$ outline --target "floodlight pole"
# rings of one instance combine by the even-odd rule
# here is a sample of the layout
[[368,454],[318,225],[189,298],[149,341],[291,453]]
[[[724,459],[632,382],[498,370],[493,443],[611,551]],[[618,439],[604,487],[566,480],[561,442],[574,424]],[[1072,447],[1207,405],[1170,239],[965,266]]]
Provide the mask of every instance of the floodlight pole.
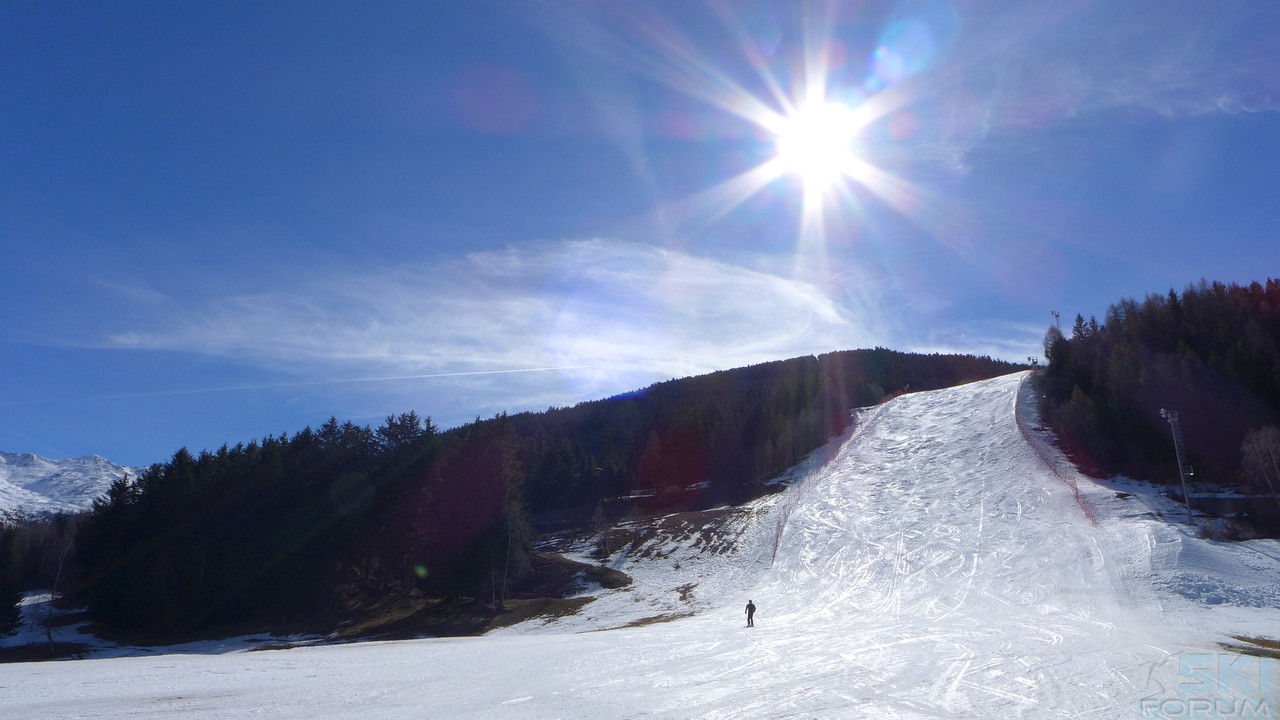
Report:
[[1184,501],[1187,513],[1187,520],[1189,524],[1194,524],[1186,477],[1192,472],[1188,466],[1183,463],[1183,443],[1177,411],[1168,410],[1161,408],[1160,413],[1161,417],[1166,419],[1170,425],[1174,443]]

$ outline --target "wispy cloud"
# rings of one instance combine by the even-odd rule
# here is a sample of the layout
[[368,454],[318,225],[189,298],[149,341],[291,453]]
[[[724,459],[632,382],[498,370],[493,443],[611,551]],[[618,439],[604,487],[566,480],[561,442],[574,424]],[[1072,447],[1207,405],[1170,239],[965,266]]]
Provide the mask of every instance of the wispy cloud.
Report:
[[332,377],[392,377],[481,373],[529,368],[566,368],[582,394],[630,388],[628,380],[680,376],[824,350],[889,343],[892,339],[879,320],[884,314],[870,288],[836,300],[820,287],[768,268],[781,262],[758,258],[752,267],[641,244],[594,240],[534,243],[465,255],[428,264],[307,278],[285,287],[219,297],[170,297],[161,301],[154,292],[129,291],[140,319],[107,335],[108,347],[189,352],[222,357],[305,376],[307,381]]
[[1054,3],[958,3],[960,30],[928,70],[906,80],[899,89],[915,98],[913,110],[930,119],[908,145],[918,151],[918,157],[964,171],[968,151],[983,140],[1038,131],[1065,120],[1111,110],[1175,117],[1213,113],[1280,112],[1280,55],[1274,51],[1280,39],[1280,4],[1256,0],[1192,1],[1173,4],[1137,1],[1066,0]]
[[1041,324],[1003,320],[974,320],[948,326],[935,328],[917,349],[922,352],[961,353],[976,355],[985,355],[1014,362],[1023,362],[1029,357],[1040,357],[1042,353],[1042,342],[1049,323]]
[[[1161,3],[1134,4],[1124,9],[1119,21],[1107,26],[1106,47],[1086,66],[1097,81],[1101,101],[1114,105],[1138,105],[1166,115],[1280,110],[1280,61],[1274,49],[1280,37],[1280,6],[1272,2],[1230,1],[1220,2],[1180,3],[1175,10]],[[1094,19],[1107,12],[1105,4],[1098,6]]]

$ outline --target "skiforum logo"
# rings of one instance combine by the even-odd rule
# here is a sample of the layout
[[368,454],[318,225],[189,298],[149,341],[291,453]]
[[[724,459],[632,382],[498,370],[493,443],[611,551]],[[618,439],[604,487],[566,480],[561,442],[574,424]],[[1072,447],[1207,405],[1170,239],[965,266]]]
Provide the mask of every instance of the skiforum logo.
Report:
[[1146,720],[1169,720],[1221,718],[1239,719],[1280,718],[1280,661],[1268,658],[1218,653],[1187,654],[1168,659],[1177,661],[1177,675],[1170,689],[1153,677],[1155,668],[1149,676],[1149,686],[1158,686],[1158,691],[1137,700],[1137,717]]

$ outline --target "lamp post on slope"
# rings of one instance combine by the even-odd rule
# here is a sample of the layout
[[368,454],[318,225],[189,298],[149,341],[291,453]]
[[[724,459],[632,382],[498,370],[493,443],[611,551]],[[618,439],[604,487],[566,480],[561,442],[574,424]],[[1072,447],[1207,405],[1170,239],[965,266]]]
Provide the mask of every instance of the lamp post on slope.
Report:
[[1182,436],[1180,428],[1178,412],[1161,408],[1160,413],[1161,417],[1167,420],[1171,427],[1174,443],[1184,501],[1186,507],[1188,524],[1194,524],[1186,478],[1194,472],[1189,464],[1184,464],[1183,457],[1184,453]]

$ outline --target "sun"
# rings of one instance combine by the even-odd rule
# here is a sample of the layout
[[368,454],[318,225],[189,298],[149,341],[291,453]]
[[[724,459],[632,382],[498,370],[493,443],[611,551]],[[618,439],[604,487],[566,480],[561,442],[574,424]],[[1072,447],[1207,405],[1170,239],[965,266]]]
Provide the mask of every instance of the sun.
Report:
[[861,123],[857,111],[839,102],[819,101],[801,107],[783,119],[776,128],[776,158],[781,172],[796,175],[801,179],[807,192],[823,193],[851,173],[857,159],[855,144]]
[[[813,15],[803,11],[803,36],[788,53],[762,52],[755,39],[742,36],[744,56],[756,77],[727,70],[722,58],[706,56],[685,37],[669,32],[668,22],[637,22],[643,43],[634,48],[639,71],[674,89],[749,123],[750,129],[733,122],[733,137],[751,139],[751,145],[735,156],[734,165],[747,158],[747,167],[690,195],[674,199],[669,207],[672,218],[688,219],[702,226],[715,222],[761,194],[771,202],[779,188],[789,192],[786,213],[795,215],[800,253],[820,254],[830,233],[850,237],[860,231],[854,226],[865,218],[870,201],[884,201],[900,212],[915,207],[917,191],[911,183],[878,166],[878,159],[886,156],[879,122],[915,101],[915,91],[904,83],[906,76],[881,77],[880,54],[895,61],[895,47],[878,47],[864,78],[857,77],[858,63],[835,36],[832,3],[813,3]],[[736,37],[740,29],[727,4],[722,18]]]

